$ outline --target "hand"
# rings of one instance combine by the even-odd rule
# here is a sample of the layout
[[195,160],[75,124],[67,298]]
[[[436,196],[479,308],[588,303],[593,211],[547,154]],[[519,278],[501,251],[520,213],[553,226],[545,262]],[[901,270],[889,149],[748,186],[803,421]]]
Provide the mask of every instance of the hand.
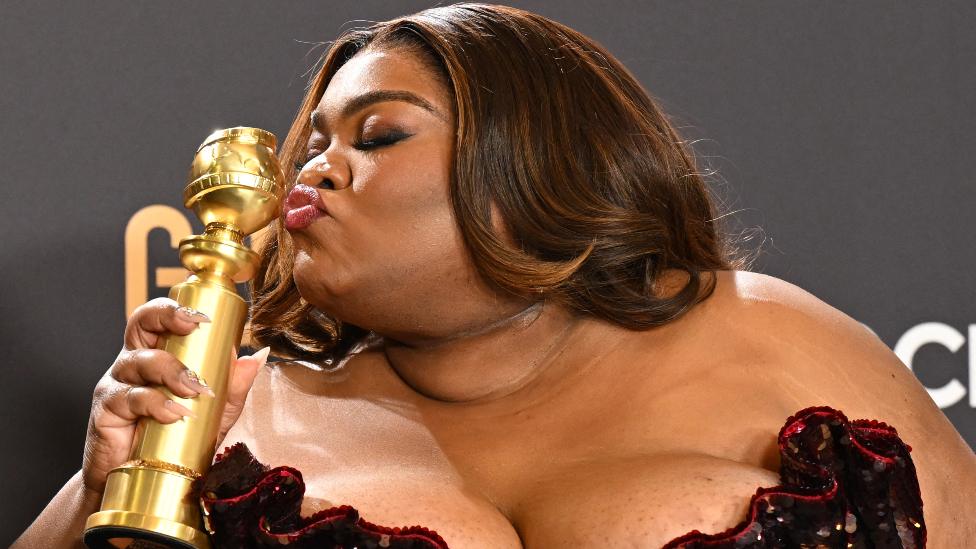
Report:
[[[127,460],[132,446],[137,421],[145,415],[165,425],[192,415],[190,410],[172,400],[156,386],[163,386],[180,398],[213,398],[213,392],[198,380],[195,375],[170,353],[155,348],[164,335],[188,335],[202,322],[210,322],[205,315],[179,306],[174,300],[160,297],[142,305],[133,312],[126,325],[123,347],[115,361],[95,387],[90,417],[82,470],[85,487],[98,493],[103,492],[108,473]],[[247,395],[259,370],[266,360],[269,352],[266,347],[252,356],[236,358],[232,365],[225,408],[219,432],[220,440],[233,425],[242,411]]]

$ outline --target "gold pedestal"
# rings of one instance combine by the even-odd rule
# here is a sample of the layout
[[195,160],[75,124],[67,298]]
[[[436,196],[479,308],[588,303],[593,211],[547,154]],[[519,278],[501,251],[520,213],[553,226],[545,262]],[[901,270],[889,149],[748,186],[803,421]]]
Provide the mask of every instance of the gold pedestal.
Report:
[[92,515],[86,523],[85,543],[92,548],[128,548],[137,540],[143,540],[138,546],[153,547],[143,542],[157,543],[163,547],[194,548],[209,548],[210,544],[206,533],[199,528],[199,504],[194,500],[179,495],[189,493],[193,479],[177,473],[144,467],[125,467],[113,471],[109,477],[101,509],[107,509]]

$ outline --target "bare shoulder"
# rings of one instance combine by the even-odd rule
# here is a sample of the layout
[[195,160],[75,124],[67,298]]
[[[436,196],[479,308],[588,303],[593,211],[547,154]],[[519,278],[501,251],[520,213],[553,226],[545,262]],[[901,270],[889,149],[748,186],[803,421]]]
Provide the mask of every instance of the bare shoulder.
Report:
[[725,326],[722,338],[734,338],[753,350],[767,366],[758,382],[767,391],[789,396],[797,410],[808,406],[825,405],[841,410],[851,419],[866,418],[881,420],[895,427],[903,441],[912,447],[933,543],[944,535],[959,535],[959,524],[949,533],[949,517],[957,513],[971,514],[976,508],[968,494],[976,493],[976,456],[914,376],[879,338],[856,320],[794,285],[773,277],[749,272],[724,272],[719,274],[715,292],[702,309],[699,320]]
[[798,396],[797,405],[822,404],[841,409],[851,417],[870,417],[896,424],[900,422],[908,428],[921,420],[929,430],[936,421],[951,427],[916,378],[875,334],[854,319],[793,284],[767,275],[745,272],[722,272],[719,276],[715,291],[701,320],[711,321],[721,318],[729,338],[740,340],[756,354],[780,366],[768,369],[769,383]]
[[[680,319],[644,334],[625,360],[639,360],[655,371],[652,381],[642,386],[635,424],[643,428],[632,437],[648,441],[648,449],[663,448],[722,459],[689,470],[675,469],[671,477],[684,479],[707,475],[712,497],[706,498],[674,488],[674,509],[695,509],[695,528],[711,533],[726,529],[742,518],[731,505],[745,505],[749,487],[771,486],[779,460],[774,438],[790,414],[811,406],[829,406],[845,413],[851,419],[876,419],[890,424],[910,447],[918,475],[931,547],[959,546],[960,538],[976,543],[976,526],[952,518],[976,513],[976,456],[909,370],[877,336],[854,319],[793,284],[766,275],[744,272],[719,272],[713,294]],[[678,512],[662,514],[662,520],[682,528],[686,525]],[[640,372],[627,380],[627,388],[640,385]]]

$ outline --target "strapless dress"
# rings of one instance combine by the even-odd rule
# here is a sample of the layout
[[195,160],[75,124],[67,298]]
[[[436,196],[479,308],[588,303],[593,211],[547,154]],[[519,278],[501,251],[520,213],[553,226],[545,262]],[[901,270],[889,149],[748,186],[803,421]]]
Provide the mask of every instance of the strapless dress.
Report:
[[[806,408],[789,418],[777,437],[781,459],[780,486],[757,489],[745,519],[733,528],[713,535],[692,531],[666,544],[664,549],[775,548],[924,548],[926,533],[917,478],[909,446],[900,440],[894,427],[872,420],[849,421],[841,412],[827,407]],[[260,463],[241,442],[225,449],[196,487],[207,529],[216,549],[276,547],[338,549],[447,549],[448,541],[424,526],[388,527],[367,522],[354,507],[338,506],[304,517],[299,514],[305,488],[300,471],[286,466],[271,468]]]

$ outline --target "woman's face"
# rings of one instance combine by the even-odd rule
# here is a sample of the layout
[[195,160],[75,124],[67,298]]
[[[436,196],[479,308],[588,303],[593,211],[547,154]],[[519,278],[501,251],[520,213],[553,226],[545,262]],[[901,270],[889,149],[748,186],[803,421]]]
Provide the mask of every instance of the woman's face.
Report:
[[[450,202],[449,178],[452,170],[455,135],[454,109],[449,90],[416,54],[403,50],[366,49],[352,57],[334,76],[312,116],[314,129],[307,147],[307,162],[298,175],[298,185],[286,202],[286,221],[295,249],[294,278],[304,299],[336,318],[394,337],[398,331],[449,319],[443,317],[465,300],[470,285],[482,288],[459,233]],[[308,218],[299,212],[300,207],[315,203],[318,211]]]

